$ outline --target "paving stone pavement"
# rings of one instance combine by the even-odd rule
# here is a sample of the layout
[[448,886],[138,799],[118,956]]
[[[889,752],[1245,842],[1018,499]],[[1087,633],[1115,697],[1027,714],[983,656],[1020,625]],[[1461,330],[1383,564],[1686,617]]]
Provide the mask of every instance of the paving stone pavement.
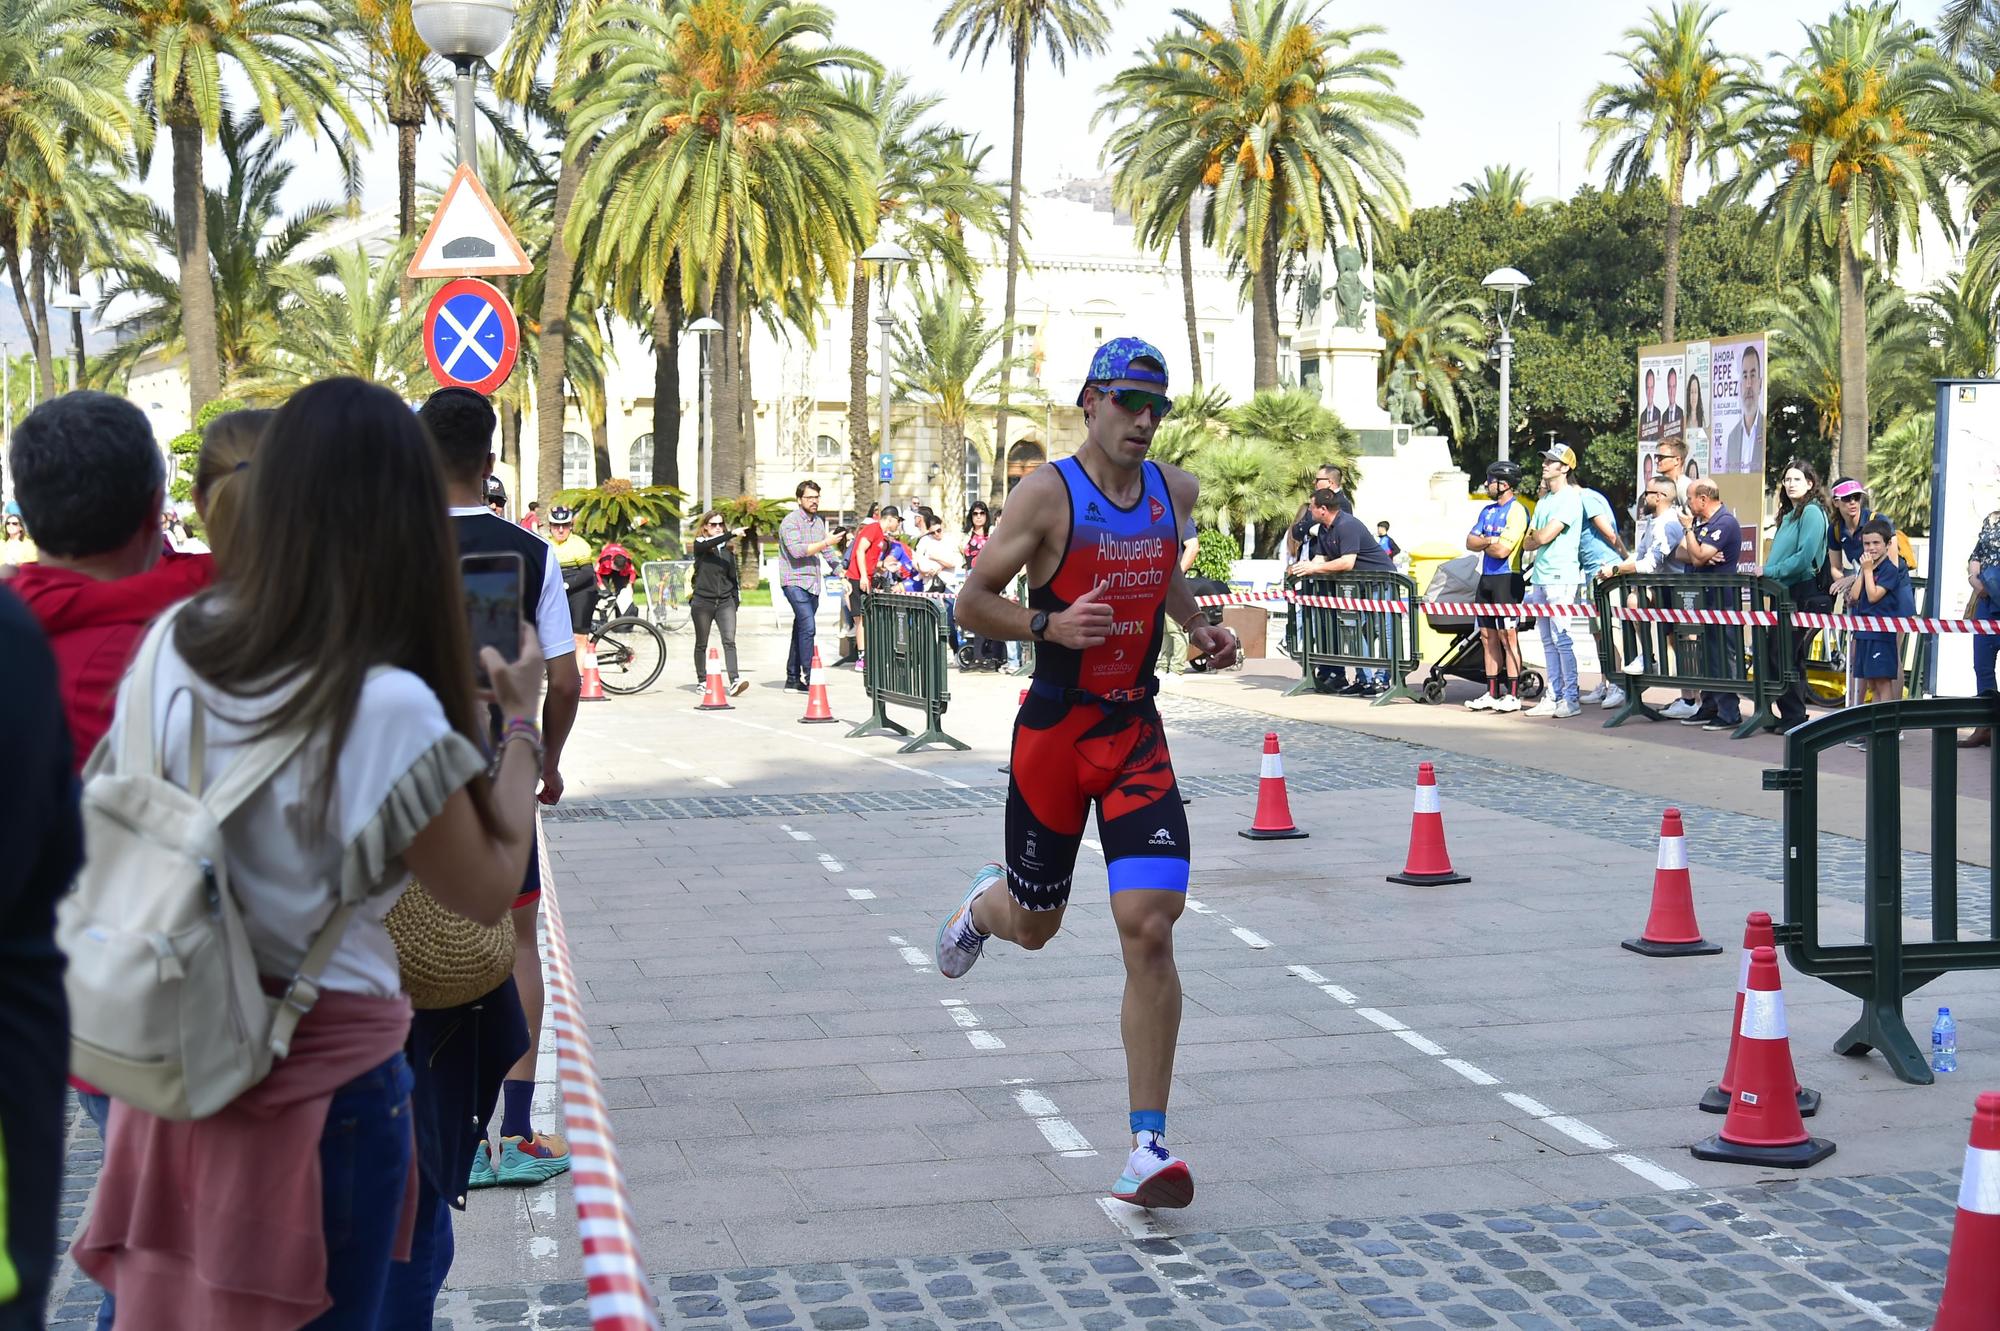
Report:
[[[1633,1327],[1924,1327],[1938,1296],[1958,1184],[1957,1173],[1897,1167],[1843,1178],[1827,1173],[1731,1186],[1644,1193],[1631,1174],[1578,1172],[1573,1194],[1598,1200],[1544,1202],[1398,1215],[1322,1170],[1299,1182],[1301,1209],[1390,1213],[1391,1217],[1225,1226],[1219,1233],[1150,1233],[1140,1212],[1113,1218],[1139,1236],[967,1252],[947,1238],[855,1260],[701,1269],[687,1245],[652,1263],[663,1320],[669,1326],[926,1329],[1117,1328],[1176,1331],[1212,1326],[1620,1331]],[[1529,782],[1507,765],[1340,729],[1287,722],[1287,773],[1296,794],[1383,791],[1425,758],[1439,763],[1448,812],[1464,807],[1651,854],[1658,812],[1626,792],[1540,772]],[[585,796],[551,811],[552,834],[613,824],[843,816],[866,831],[871,816],[995,811],[1005,792],[996,775],[990,784],[837,794],[768,792],[694,797]],[[435,1324],[442,1329],[588,1326],[580,1281],[506,1279],[507,1253],[470,1254],[461,1239],[463,1285],[448,1289]],[[609,961],[602,990],[619,1015],[598,1038],[600,1052],[631,1060],[644,1051],[646,1027],[627,1012],[651,989],[678,994],[661,1014],[679,1023],[701,996],[688,979],[729,980],[723,969],[676,960],[664,971]],[[1777,825],[1746,813],[1682,804],[1701,856],[1741,877],[1778,881]],[[1160,701],[1173,729],[1251,753],[1271,719],[1213,703],[1169,696]],[[81,1214],[98,1162],[94,1130],[78,1114],[72,1129],[64,1233]],[[1861,843],[1822,837],[1825,889],[1832,897],[1859,900]],[[673,1121],[664,1078],[636,1074],[611,1089],[614,1105]],[[1594,1066],[1585,1051],[1535,1047],[1533,1067],[1575,1092]],[[70,1331],[89,1327],[95,1289],[79,1278],[59,1287],[50,1325]],[[1255,772],[1184,775],[1189,795],[1243,800],[1256,790]],[[1959,865],[1966,928],[1984,927],[1986,870]],[[1208,1083],[1297,1075],[1316,1090],[1336,1067],[1232,1071],[1226,1062]],[[558,1228],[573,1221],[565,1185],[527,1202]],[[573,941],[612,937],[614,927],[567,907]],[[1203,994],[1225,1022],[1224,998],[1243,997],[1243,1022],[1266,1010],[1250,991]],[[1046,956],[1035,976],[1084,976],[1071,957]],[[1706,1065],[1714,1042],[1704,1037],[1692,1058],[1668,1045],[1673,1067]],[[702,1019],[804,1020],[740,1014],[719,996]],[[630,1168],[654,1147],[643,1135],[621,1138]],[[1928,857],[1905,854],[1906,881],[1926,882]],[[791,1100],[812,1096],[804,1078],[775,1082]],[[1393,973],[1376,967],[1371,979],[1394,1002]],[[1518,989],[1498,985],[1496,1001],[1527,1009]],[[1575,1104],[1594,1121],[1618,1101]],[[880,1014],[856,1009],[854,1039]],[[1504,825],[1471,816],[1475,833]],[[1366,833],[1393,842],[1401,827]],[[1433,1033],[1455,1033],[1442,1014]],[[1191,1120],[1205,1102],[1190,1093]]]

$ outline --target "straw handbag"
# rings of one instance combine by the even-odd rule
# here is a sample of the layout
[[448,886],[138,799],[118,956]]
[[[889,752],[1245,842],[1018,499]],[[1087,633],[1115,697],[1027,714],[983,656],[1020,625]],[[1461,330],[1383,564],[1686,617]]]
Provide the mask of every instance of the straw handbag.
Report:
[[403,989],[416,1009],[435,1009],[457,1006],[482,997],[504,982],[513,970],[516,934],[508,918],[491,925],[482,925],[446,909],[414,879],[384,919],[398,955]]

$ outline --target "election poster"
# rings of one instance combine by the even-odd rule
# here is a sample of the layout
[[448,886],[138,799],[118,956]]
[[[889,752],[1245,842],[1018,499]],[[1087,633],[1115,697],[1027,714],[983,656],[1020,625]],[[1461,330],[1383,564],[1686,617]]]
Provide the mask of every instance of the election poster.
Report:
[[1713,425],[1711,433],[1711,468],[1714,475],[1746,475],[1756,477],[1760,488],[1765,470],[1765,340],[1759,336],[1715,342],[1711,350]]
[[1641,352],[1636,401],[1638,405],[1637,421],[1639,446],[1643,452],[1656,447],[1665,437],[1679,438],[1679,413],[1672,408],[1673,394],[1677,390],[1681,359],[1678,355],[1648,355]]
[[1743,532],[1738,568],[1747,573],[1757,568],[1766,499],[1764,483],[1765,337],[1760,334],[1641,347],[1637,359],[1635,414],[1638,424],[1637,491],[1643,491],[1660,465],[1661,453],[1684,457],[1682,474],[1690,481],[1705,478],[1715,481],[1724,505],[1737,516]]
[[1681,406],[1684,443],[1687,450],[1690,477],[1708,475],[1710,470],[1710,424],[1711,344],[1705,341],[1687,343],[1683,357],[1682,396]]

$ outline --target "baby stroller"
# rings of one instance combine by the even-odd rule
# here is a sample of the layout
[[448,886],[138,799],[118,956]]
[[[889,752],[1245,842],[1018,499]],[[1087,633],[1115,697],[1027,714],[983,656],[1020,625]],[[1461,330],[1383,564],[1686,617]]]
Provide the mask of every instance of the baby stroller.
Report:
[[[1480,631],[1472,616],[1425,613],[1432,630],[1454,635],[1449,645],[1429,669],[1420,689],[1425,703],[1440,704],[1445,695],[1447,677],[1457,677],[1483,686],[1488,683]],[[1473,602],[1477,597],[1480,557],[1474,553],[1440,564],[1425,589],[1423,599],[1426,604]],[[1543,672],[1524,666],[1517,680],[1517,695],[1524,704],[1541,699],[1547,685]],[[1516,626],[1524,631],[1532,628],[1534,620],[1523,618]]]

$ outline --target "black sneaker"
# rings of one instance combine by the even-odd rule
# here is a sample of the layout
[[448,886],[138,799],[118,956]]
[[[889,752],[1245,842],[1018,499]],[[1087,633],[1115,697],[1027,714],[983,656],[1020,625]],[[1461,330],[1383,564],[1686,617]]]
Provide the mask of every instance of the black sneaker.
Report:
[[1736,729],[1742,724],[1740,718],[1723,718],[1718,716],[1710,719],[1703,725],[1702,730],[1710,732],[1731,731]]
[[1709,709],[1702,709],[1685,718],[1680,719],[1679,724],[1692,727],[1696,726],[1708,728],[1717,720],[1717,713]]

